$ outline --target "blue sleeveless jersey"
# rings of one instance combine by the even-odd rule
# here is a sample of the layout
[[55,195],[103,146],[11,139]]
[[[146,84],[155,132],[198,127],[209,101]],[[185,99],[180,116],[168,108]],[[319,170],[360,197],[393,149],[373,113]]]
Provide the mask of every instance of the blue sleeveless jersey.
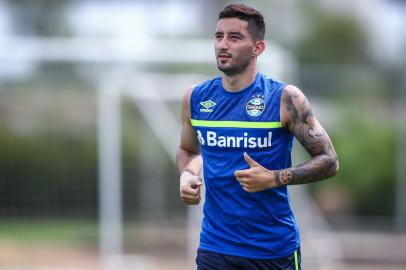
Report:
[[242,155],[246,151],[251,157],[265,167],[271,170],[283,169],[291,166],[291,155],[293,136],[287,129],[281,126],[280,119],[280,98],[285,84],[271,80],[258,72],[255,81],[248,87],[236,93],[230,93],[223,89],[220,77],[206,82],[196,86],[192,92],[190,103],[191,121],[200,143],[203,160],[204,181],[206,188],[203,223],[200,238],[200,249],[231,255],[254,258],[280,258],[293,253],[300,245],[298,227],[291,209],[287,187],[281,187],[254,193],[244,191],[234,176],[234,171],[249,168]]

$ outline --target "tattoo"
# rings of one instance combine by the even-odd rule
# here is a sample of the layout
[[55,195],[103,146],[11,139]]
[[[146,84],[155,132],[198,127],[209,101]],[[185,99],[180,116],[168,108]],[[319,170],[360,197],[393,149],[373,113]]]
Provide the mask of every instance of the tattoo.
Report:
[[327,145],[329,144],[329,140],[327,135],[324,130],[320,127],[321,128],[315,128],[308,125],[309,124],[298,123],[295,127],[293,132],[295,136],[303,146],[309,153],[312,156],[320,154],[325,154],[327,150]]
[[311,159],[297,166],[288,169],[277,171],[275,174],[277,182],[282,185],[293,184],[303,184],[318,181],[335,175],[338,169],[338,162],[336,154],[330,139],[311,111],[310,106],[305,96],[298,90],[288,89],[283,93],[283,102],[291,120],[288,126],[291,131],[297,139],[310,155]]
[[[292,118],[296,121],[300,120],[301,121],[305,123],[308,123],[308,118],[313,116],[313,114],[311,110],[310,109],[310,105],[307,100],[303,97],[296,93],[288,93],[285,97],[285,103],[289,112],[290,112]],[[300,104],[298,105],[294,105],[294,100]]]
[[278,182],[283,185],[287,185],[293,178],[293,175],[291,171],[287,170],[282,170],[284,171],[280,171],[278,175]]

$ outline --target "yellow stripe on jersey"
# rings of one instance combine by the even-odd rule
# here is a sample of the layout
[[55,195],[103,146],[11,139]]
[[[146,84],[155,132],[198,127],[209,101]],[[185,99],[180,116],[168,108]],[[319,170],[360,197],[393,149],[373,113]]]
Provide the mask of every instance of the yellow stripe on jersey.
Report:
[[209,127],[230,128],[281,128],[282,126],[281,122],[260,122],[238,121],[219,121],[201,120],[191,119],[191,122],[192,126],[199,127]]

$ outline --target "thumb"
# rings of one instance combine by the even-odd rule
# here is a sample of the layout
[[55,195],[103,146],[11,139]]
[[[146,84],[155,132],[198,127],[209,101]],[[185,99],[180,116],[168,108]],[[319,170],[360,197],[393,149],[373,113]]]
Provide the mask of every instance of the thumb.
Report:
[[200,177],[196,179],[194,179],[196,180],[192,182],[191,185],[192,188],[197,188],[203,185],[202,179]]
[[254,167],[260,166],[260,164],[254,160],[245,152],[244,153],[244,158],[247,163],[248,163],[251,168]]

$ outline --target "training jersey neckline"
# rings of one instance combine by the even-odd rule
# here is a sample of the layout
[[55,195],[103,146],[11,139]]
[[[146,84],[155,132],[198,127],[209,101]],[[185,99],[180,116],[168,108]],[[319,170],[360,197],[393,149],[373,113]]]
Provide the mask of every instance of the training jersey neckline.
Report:
[[219,79],[220,87],[222,95],[223,94],[232,97],[234,97],[242,95],[254,87],[258,80],[259,80],[260,74],[261,73],[257,72],[255,78],[255,80],[249,85],[241,90],[237,92],[232,92],[225,90],[222,84],[222,79],[220,76]]

